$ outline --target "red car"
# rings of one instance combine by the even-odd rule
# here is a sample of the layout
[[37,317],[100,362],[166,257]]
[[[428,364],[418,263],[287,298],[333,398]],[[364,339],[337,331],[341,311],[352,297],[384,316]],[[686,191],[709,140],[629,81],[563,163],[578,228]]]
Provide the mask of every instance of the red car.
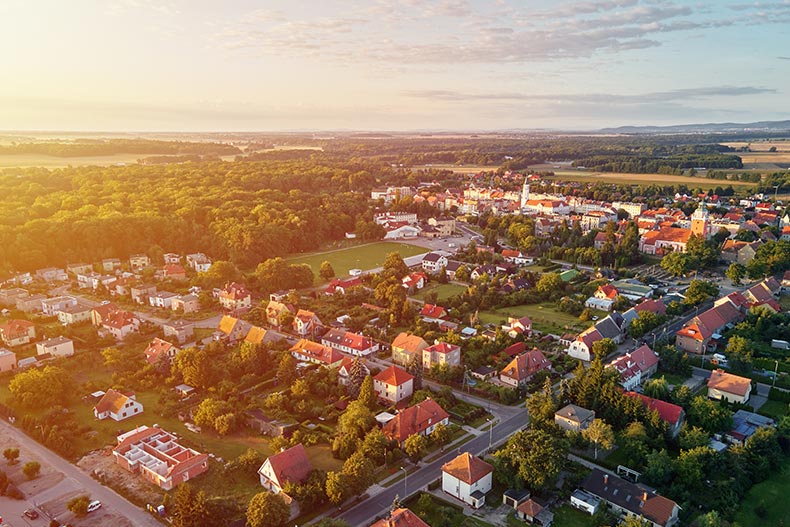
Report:
[[23,512],[23,515],[30,519],[36,519],[39,517],[39,513],[36,511],[32,509],[28,509]]

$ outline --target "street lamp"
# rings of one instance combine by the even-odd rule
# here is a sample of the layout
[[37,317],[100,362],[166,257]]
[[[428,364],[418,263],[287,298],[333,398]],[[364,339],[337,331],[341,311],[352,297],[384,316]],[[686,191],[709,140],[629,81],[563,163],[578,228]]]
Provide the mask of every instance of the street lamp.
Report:
[[407,482],[408,472],[406,468],[402,467],[399,468],[404,471],[404,499],[406,498],[408,494],[407,487]]
[[778,360],[775,360],[775,370],[774,375],[772,381],[772,387],[775,387],[776,380],[778,373]]
[[492,446],[492,437],[493,423],[490,418],[486,418],[486,422],[489,423],[489,442],[488,453],[490,454]]

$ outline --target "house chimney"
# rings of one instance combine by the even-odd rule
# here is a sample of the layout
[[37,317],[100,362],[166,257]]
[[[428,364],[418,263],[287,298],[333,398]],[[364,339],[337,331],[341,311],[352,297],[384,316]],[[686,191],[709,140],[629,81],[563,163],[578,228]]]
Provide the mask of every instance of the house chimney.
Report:
[[644,490],[642,498],[643,502],[646,502],[648,498],[648,494],[646,490],[645,492]]
[[604,478],[603,480],[605,485],[609,484],[608,483],[608,474],[604,474]]

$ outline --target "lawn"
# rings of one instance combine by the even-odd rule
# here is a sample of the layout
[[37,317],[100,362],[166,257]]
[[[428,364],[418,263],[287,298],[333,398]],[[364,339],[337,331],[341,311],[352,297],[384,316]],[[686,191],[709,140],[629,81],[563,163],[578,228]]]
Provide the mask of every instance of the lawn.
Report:
[[677,386],[682,384],[691,376],[684,376],[676,374],[664,372],[660,372],[654,377],[658,378],[662,377],[666,380],[668,384]]
[[403,506],[409,508],[421,518],[429,525],[435,526],[444,525],[450,525],[454,527],[492,527],[490,524],[478,518],[464,515],[462,508],[454,504],[427,493],[419,493],[403,501]]
[[506,307],[496,310],[490,310],[478,313],[481,323],[490,323],[498,325],[506,321],[509,316],[520,318],[524,316],[529,316],[533,324],[533,329],[546,333],[555,333],[561,335],[569,331],[580,331],[589,326],[593,322],[583,322],[573,315],[558,311],[554,305],[549,303]]
[[554,518],[553,527],[590,527],[593,525],[592,516],[581,511],[569,505],[566,504],[553,510],[554,514]]
[[780,401],[769,400],[759,408],[758,413],[765,415],[777,420],[786,415],[788,415],[788,404]]
[[780,525],[787,521],[788,510],[786,498],[790,492],[790,458],[785,458],[781,463],[777,464],[772,475],[766,480],[752,487],[741,503],[741,507],[735,517],[736,522],[742,526],[771,525]]
[[467,287],[456,284],[439,284],[435,285],[430,285],[424,288],[414,295],[412,296],[417,299],[424,300],[427,294],[432,291],[436,292],[438,296],[438,301],[443,301],[466,291]]
[[337,276],[342,277],[347,276],[350,269],[358,269],[367,270],[381,266],[387,254],[391,252],[398,252],[404,258],[428,252],[426,248],[404,243],[386,242],[378,242],[345,249],[288,257],[287,261],[292,264],[306,263],[311,266],[316,277],[316,284],[325,282],[317,275],[322,261],[329,261]]

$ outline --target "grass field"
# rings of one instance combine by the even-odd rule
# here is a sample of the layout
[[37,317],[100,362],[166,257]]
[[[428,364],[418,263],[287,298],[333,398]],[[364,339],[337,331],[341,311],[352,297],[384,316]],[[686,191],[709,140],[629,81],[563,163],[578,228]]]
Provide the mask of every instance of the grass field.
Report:
[[338,277],[348,276],[348,271],[355,268],[366,270],[381,266],[387,254],[391,252],[399,252],[403,258],[429,252],[426,248],[404,243],[386,242],[378,242],[350,248],[291,257],[287,258],[288,262],[294,264],[306,263],[311,266],[316,277],[316,284],[325,282],[317,275],[322,261],[329,261]]
[[788,415],[788,404],[780,401],[769,400],[763,404],[758,411],[758,413],[765,415],[777,420],[786,415]]
[[570,330],[580,331],[589,326],[593,322],[583,322],[574,316],[557,310],[554,305],[547,303],[507,307],[497,310],[490,310],[479,313],[480,322],[498,324],[507,320],[508,316],[517,317],[529,316],[533,323],[533,328],[539,331],[560,334],[566,333]]
[[31,167],[60,168],[70,166],[94,165],[103,166],[107,166],[117,164],[136,164],[137,160],[154,154],[120,154],[105,156],[61,157],[43,155],[39,154],[18,154],[13,155],[4,155],[0,156],[0,168],[15,167]]
[[499,169],[499,166],[471,165],[460,165],[435,163],[435,164],[412,166],[411,170],[427,170],[431,169],[438,170],[450,170],[456,173],[461,173],[465,174],[472,173],[478,173],[484,171],[495,171]]
[[699,187],[706,188],[732,184],[735,187],[753,187],[754,183],[738,181],[724,181],[709,179],[702,177],[694,177],[678,175],[658,174],[644,174],[605,172],[573,170],[554,170],[555,176],[546,179],[555,179],[567,181],[592,182],[599,182],[621,184],[685,184],[691,187]]
[[424,288],[414,295],[414,298],[424,300],[427,294],[432,291],[436,292],[438,296],[438,301],[442,301],[462,293],[468,289],[464,286],[453,284],[440,284],[436,285],[431,285]]
[[746,526],[770,525],[775,526],[782,525],[787,522],[788,514],[787,497],[790,492],[790,458],[786,458],[776,466],[772,474],[768,479],[752,487],[741,503],[740,509],[734,518],[739,525]]

